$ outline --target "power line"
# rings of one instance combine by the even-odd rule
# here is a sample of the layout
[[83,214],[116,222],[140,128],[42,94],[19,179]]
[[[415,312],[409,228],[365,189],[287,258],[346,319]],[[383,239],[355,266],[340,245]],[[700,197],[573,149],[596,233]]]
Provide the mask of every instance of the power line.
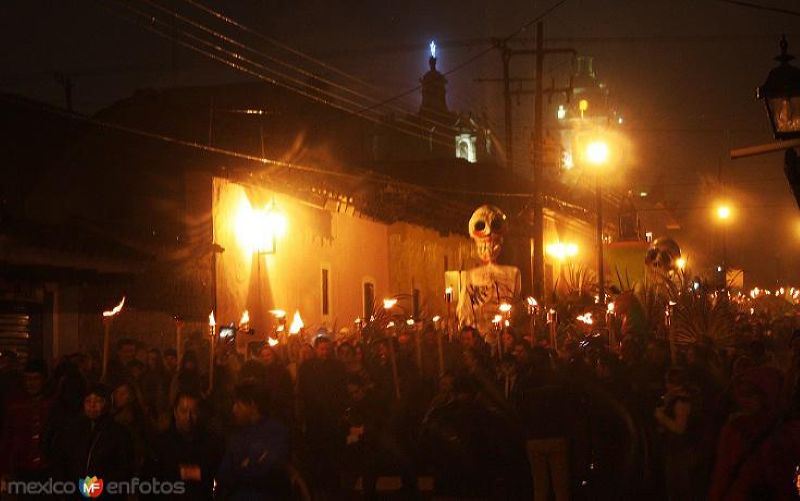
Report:
[[[253,64],[267,71],[271,71],[262,65],[241,56],[215,44],[202,40],[195,36],[184,31],[180,31],[184,35],[219,52],[220,51],[229,56],[234,57],[236,61],[231,61],[216,54],[211,53],[183,40],[177,38],[164,31],[153,26],[145,26],[145,28],[158,34],[163,37],[168,38],[183,46],[217,61],[256,77],[263,79],[275,85],[280,85],[307,97],[344,111],[362,116],[364,112],[371,111],[381,106],[385,105],[420,89],[419,85],[410,90],[374,104],[367,106],[355,111],[344,106],[339,103],[335,103],[295,88],[290,85],[283,84],[275,79],[254,71],[241,63]],[[560,0],[541,14],[524,24],[518,29],[503,40],[509,40],[513,38],[523,31],[528,27],[543,18],[551,12],[562,5],[567,0]],[[490,47],[443,74],[447,75],[451,74],[470,64],[493,49],[494,48]],[[388,125],[410,135],[416,135],[416,137],[432,142],[434,141],[433,134],[426,137],[398,127],[393,124],[389,124],[375,119],[371,120]],[[152,25],[157,23],[164,25],[165,23],[159,21],[153,16],[132,8],[128,5],[122,5],[127,9],[132,11],[143,17],[148,17]],[[217,17],[231,23],[236,23],[232,19],[216,13]],[[198,3],[187,0],[189,4],[200,8]],[[207,13],[216,12],[207,8],[202,9]],[[342,99],[342,96],[332,96],[336,99]],[[175,16],[181,16],[175,12],[170,13]],[[445,145],[449,147],[453,145],[448,142]],[[163,11],[164,7],[156,6]],[[435,141],[439,144],[443,144],[437,140]],[[325,95],[331,97],[330,93]],[[242,43],[240,46],[246,47]],[[276,70],[271,70],[274,74]],[[295,79],[294,83],[299,83]],[[435,131],[425,131],[430,133]],[[244,26],[239,23],[238,26]],[[214,31],[206,29],[205,31]]]
[[[127,4],[121,5],[142,18],[150,21],[150,25],[142,25],[146,29],[175,42],[184,47],[243,72],[272,84],[286,89],[323,104],[388,127],[393,128],[408,135],[416,137],[427,142],[433,142],[448,147],[452,146],[451,142],[433,138],[433,133],[429,136],[403,128],[375,117],[368,116],[353,110],[342,104],[330,101],[326,98],[342,99],[341,96],[333,95],[317,89],[321,96],[299,89],[277,79],[249,68],[242,63],[250,64],[271,73],[280,75],[286,78],[293,79],[246,58],[182,30],[176,30],[193,40],[210,47],[217,51],[222,52],[224,56],[216,54],[171,35],[164,30],[176,29],[173,27],[167,26],[163,29],[156,28],[154,24],[167,25],[158,19]],[[233,57],[233,62],[225,57]],[[411,127],[416,125],[407,122]]]
[[[306,77],[312,78],[363,99],[375,101],[373,97],[367,95],[300,67],[256,49],[218,31],[214,30],[195,20],[186,17],[177,12],[159,5],[151,0],[140,0],[202,31],[240,48],[248,51],[301,74]],[[334,68],[274,40],[264,37],[264,39],[296,55],[312,60],[315,64],[319,64],[329,70]],[[294,83],[312,88],[319,92],[323,92],[312,84],[291,79]],[[216,12],[201,6],[191,0],[184,0],[189,4],[203,9],[204,12]],[[325,91],[325,94],[337,97],[357,106],[362,105]],[[403,120],[403,122],[426,132],[429,132],[416,124]],[[449,125],[441,122],[431,121],[435,124],[444,127]],[[242,25],[230,20],[237,27],[245,29]],[[338,74],[348,76],[346,72],[335,70]],[[398,108],[393,109],[404,113],[408,110]],[[354,76],[349,78],[359,82]],[[254,30],[247,29],[251,34]],[[283,75],[284,78],[292,78]],[[229,19],[223,16],[224,19]]]
[[800,11],[796,11],[777,7],[773,7],[740,0],[716,0],[719,2],[731,4],[759,10],[769,11],[774,12],[796,16],[800,17]]
[[[273,43],[295,54],[300,55],[319,64],[324,64],[317,60],[270,38],[266,37],[234,20],[198,3],[191,0],[183,0],[188,3],[214,16],[257,36],[271,43]],[[546,10],[538,16],[524,24],[517,30],[503,40],[510,40],[563,4],[567,0],[562,0]],[[420,89],[420,86],[416,86],[410,90],[374,104],[355,111],[356,114],[360,114],[366,111],[371,111],[408,95]],[[452,69],[444,73],[444,75],[449,75],[461,69],[484,55],[493,49],[492,46]],[[347,74],[336,69],[337,73],[346,75]],[[432,140],[428,137],[422,137],[426,140]],[[326,65],[327,68],[332,69],[334,68]],[[161,33],[163,37],[166,34]],[[447,146],[453,146],[448,143]],[[427,130],[424,132],[431,132]]]

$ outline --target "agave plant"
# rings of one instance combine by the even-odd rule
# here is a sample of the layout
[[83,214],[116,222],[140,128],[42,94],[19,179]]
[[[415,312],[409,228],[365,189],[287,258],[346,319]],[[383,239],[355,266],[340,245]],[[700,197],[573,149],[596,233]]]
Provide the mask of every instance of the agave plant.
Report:
[[679,284],[672,283],[669,288],[669,296],[671,308],[670,342],[676,345],[683,345],[692,344],[707,340],[711,340],[720,347],[732,344],[735,339],[735,320],[737,312],[727,293],[723,292],[711,292],[704,286],[698,287],[696,291],[687,279],[683,277]]

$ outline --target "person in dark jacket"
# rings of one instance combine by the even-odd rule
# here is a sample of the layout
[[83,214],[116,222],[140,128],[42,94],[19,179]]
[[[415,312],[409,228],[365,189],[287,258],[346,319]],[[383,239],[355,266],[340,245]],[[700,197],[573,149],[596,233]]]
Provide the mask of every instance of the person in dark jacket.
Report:
[[238,385],[234,393],[233,415],[240,429],[229,440],[217,474],[218,487],[221,499],[238,500],[282,500],[291,498],[291,486],[288,467],[290,453],[288,428],[270,416],[268,395],[264,388],[252,383]]
[[25,365],[23,382],[24,394],[10,400],[0,436],[0,475],[7,475],[19,480],[43,480],[49,476],[50,467],[47,455],[48,423],[54,400],[44,392],[47,375],[46,367],[41,360],[32,360]]
[[338,497],[339,481],[337,472],[334,466],[340,462],[344,447],[343,432],[340,421],[346,401],[346,374],[343,365],[333,357],[333,346],[330,339],[319,336],[315,342],[316,357],[304,363],[299,369],[298,392],[301,403],[305,425],[306,462],[310,477],[314,480],[315,486],[320,495],[327,495],[334,498]]
[[[71,482],[87,477],[96,477],[106,483],[113,481],[129,481],[136,474],[133,470],[134,456],[132,439],[124,427],[116,422],[110,414],[110,392],[104,385],[96,384],[89,388],[83,402],[83,413],[66,426],[60,435],[55,437],[54,460],[58,479]],[[115,499],[115,497],[104,494],[104,499]]]
[[213,498],[213,480],[221,460],[223,449],[221,439],[206,428],[202,413],[203,398],[198,394],[181,393],[176,399],[173,411],[173,419],[170,428],[160,435],[154,446],[155,450],[154,457],[146,470],[151,475],[163,481],[184,481],[185,492],[166,499],[178,499],[209,500]]

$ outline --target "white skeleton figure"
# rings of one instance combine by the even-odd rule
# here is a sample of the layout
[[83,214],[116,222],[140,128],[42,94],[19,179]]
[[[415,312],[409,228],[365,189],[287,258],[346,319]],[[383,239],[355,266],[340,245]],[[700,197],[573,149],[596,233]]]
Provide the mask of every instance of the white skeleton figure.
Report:
[[518,298],[521,288],[521,278],[519,269],[515,267],[500,265],[495,262],[501,251],[506,224],[506,215],[495,206],[484,205],[475,210],[469,222],[469,233],[476,243],[477,253],[482,265],[463,272],[462,285],[457,311],[460,326],[469,325],[477,326],[483,334],[492,334],[492,320],[497,313],[499,305],[504,302],[512,303]]
[[469,221],[468,231],[476,244],[479,257],[484,264],[496,261],[502,247],[505,228],[506,215],[498,208],[490,205],[484,205],[475,210]]

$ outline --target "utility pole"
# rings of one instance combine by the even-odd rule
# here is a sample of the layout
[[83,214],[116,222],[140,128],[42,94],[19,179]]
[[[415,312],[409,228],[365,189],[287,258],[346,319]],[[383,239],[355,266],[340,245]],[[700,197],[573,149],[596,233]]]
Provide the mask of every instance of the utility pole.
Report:
[[604,305],[606,301],[605,288],[604,260],[603,243],[603,231],[604,225],[603,221],[602,192],[601,174],[597,171],[596,176],[596,204],[597,218],[596,222],[597,226],[596,233],[598,253],[597,269],[598,275],[598,304]]
[[[543,65],[545,56],[553,54],[563,54],[578,55],[574,48],[562,48],[544,49],[543,22],[537,22],[536,46],[535,50],[525,49],[509,49],[506,40],[493,40],[495,47],[500,50],[503,67],[503,84],[505,112],[506,156],[507,160],[506,165],[509,170],[513,169],[513,131],[511,95],[534,94],[533,170],[533,237],[531,257],[532,261],[532,281],[533,295],[542,305],[544,300],[544,290],[543,195],[543,98],[544,94],[568,93],[570,88],[557,88],[543,89]],[[511,58],[518,55],[536,56],[535,88],[531,91],[527,90],[511,91],[510,64]],[[478,81],[497,81],[494,79],[478,79]]]
[[537,24],[536,35],[536,75],[534,107],[533,158],[533,238],[534,242],[533,261],[533,296],[544,305],[544,283],[543,202],[542,192],[543,176],[543,125],[542,121],[543,71],[544,52],[543,43],[543,24],[540,20]]
[[503,65],[504,103],[505,113],[506,158],[506,167],[509,171],[513,171],[514,166],[513,143],[513,133],[510,83],[509,68],[511,55],[505,46],[501,54]]

